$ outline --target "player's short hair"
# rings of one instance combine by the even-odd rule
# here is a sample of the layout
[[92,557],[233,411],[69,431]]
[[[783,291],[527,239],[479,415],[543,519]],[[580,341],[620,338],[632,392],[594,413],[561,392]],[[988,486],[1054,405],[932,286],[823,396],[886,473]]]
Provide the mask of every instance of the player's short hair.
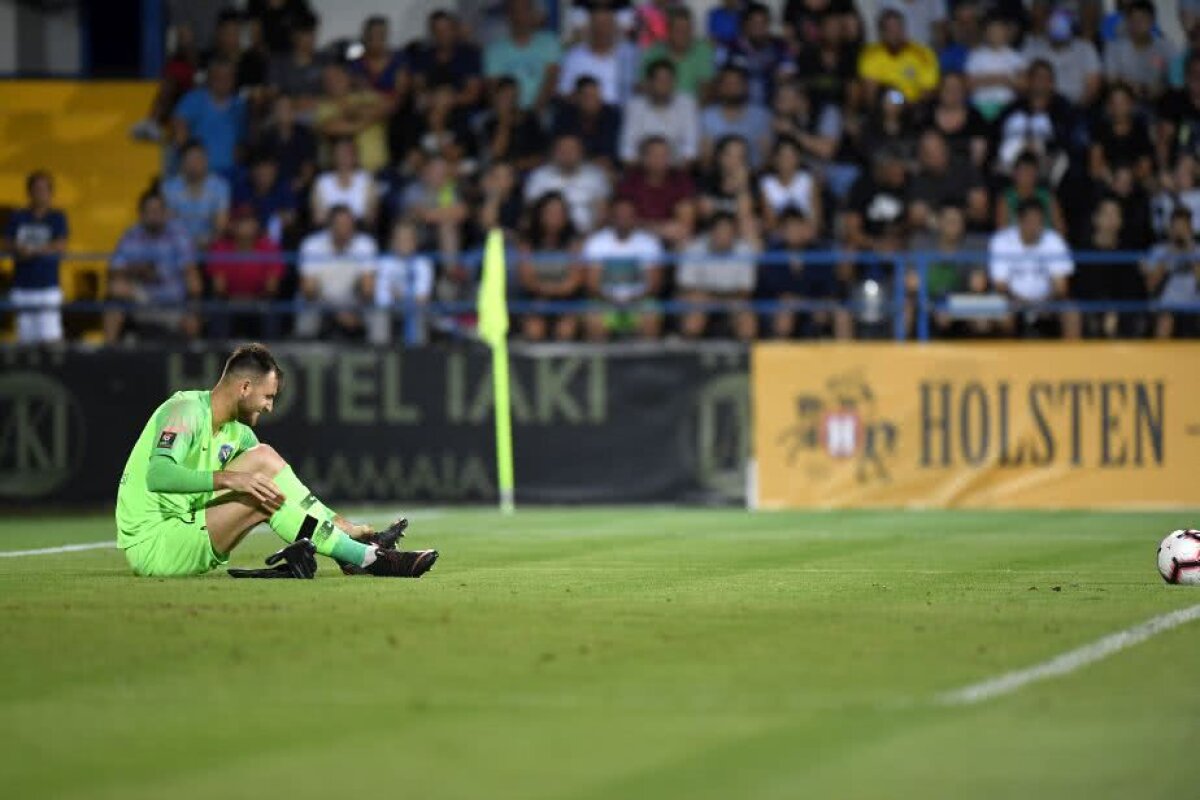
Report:
[[239,373],[259,379],[274,372],[281,383],[284,376],[283,371],[267,347],[260,343],[249,343],[236,348],[226,362],[223,377]]

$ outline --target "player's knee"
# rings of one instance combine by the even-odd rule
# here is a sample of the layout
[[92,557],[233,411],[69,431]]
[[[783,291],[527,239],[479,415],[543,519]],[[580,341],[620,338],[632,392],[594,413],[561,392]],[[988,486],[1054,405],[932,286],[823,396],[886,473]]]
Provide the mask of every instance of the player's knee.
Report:
[[274,474],[282,470],[287,464],[274,448],[266,444],[259,444],[245,452],[243,456],[256,471]]

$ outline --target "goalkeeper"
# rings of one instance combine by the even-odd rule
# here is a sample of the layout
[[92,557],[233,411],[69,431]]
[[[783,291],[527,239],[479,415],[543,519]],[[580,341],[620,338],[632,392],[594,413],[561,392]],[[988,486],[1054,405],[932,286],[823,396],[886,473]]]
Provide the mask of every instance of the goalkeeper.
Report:
[[398,552],[394,547],[406,524],[402,519],[382,533],[349,523],[318,500],[273,448],[259,443],[252,429],[261,414],[271,412],[283,375],[272,354],[261,343],[241,346],[229,357],[220,380],[211,391],[178,391],[156,410],[133,447],[120,481],[116,506],[117,540],[135,574],[143,576],[200,575],[227,563],[229,554],[256,525],[265,521],[289,545],[281,552],[289,562],[261,575],[282,578],[285,566],[293,567],[293,577],[311,577],[312,550],[336,560],[348,574],[367,574],[385,577],[419,577],[433,565],[437,551]]

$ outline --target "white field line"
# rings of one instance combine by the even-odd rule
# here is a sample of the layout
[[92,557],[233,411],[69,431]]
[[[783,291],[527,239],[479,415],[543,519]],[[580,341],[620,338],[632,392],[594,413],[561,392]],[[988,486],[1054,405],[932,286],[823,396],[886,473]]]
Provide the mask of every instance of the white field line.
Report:
[[107,540],[108,541],[76,544],[26,550],[0,551],[0,558],[58,554],[71,552],[113,548],[117,547],[115,541]]
[[938,703],[948,705],[971,705],[1015,692],[1030,684],[1051,678],[1066,675],[1142,642],[1156,635],[1200,618],[1200,604],[1151,618],[1142,623],[1115,633],[1031,667],[1003,674],[993,678],[940,694],[935,699]]

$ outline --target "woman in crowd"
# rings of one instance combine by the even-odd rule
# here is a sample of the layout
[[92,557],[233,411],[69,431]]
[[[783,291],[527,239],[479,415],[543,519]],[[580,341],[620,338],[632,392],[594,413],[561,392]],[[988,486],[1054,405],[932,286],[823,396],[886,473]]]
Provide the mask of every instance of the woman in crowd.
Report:
[[[517,273],[521,299],[529,301],[569,301],[584,299],[585,270],[579,259],[580,241],[571,219],[565,199],[559,192],[549,192],[541,197],[533,207],[525,234],[522,238]],[[576,339],[579,329],[579,316],[571,313],[534,313],[521,315],[521,333],[528,340],[543,341],[552,334],[554,339],[564,341]]]

